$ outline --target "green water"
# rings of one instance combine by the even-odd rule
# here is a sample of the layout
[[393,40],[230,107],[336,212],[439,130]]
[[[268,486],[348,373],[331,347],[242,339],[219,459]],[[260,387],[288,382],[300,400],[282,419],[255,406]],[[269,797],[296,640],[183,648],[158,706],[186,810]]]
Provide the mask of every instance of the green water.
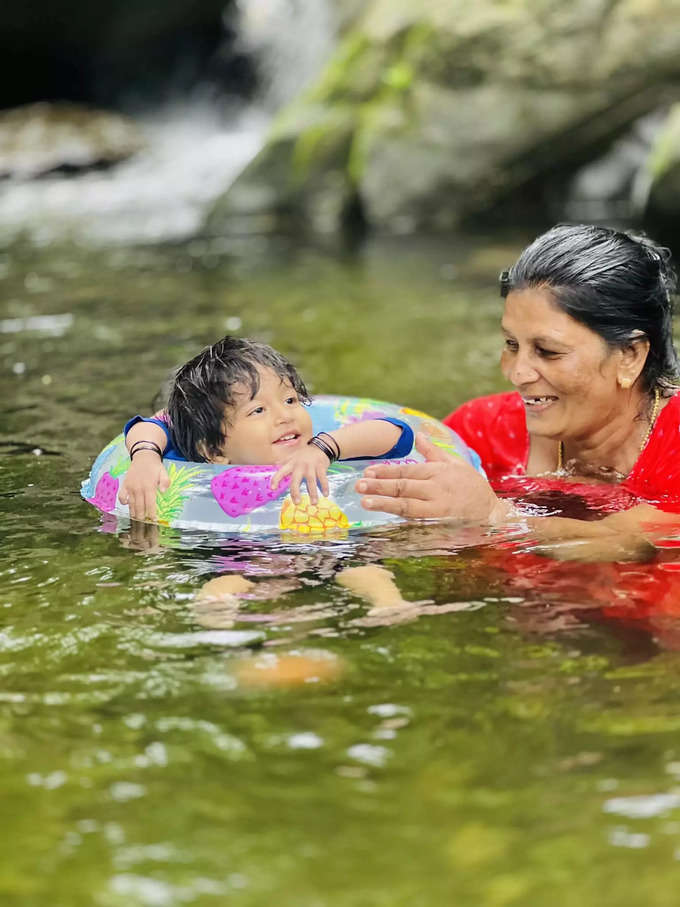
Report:
[[[3,287],[0,497],[2,508],[0,755],[2,761],[3,845],[0,851],[0,903],[10,905],[281,905],[285,907],[468,907],[676,904],[680,854],[680,621],[680,580],[669,548],[645,564],[565,564],[530,554],[531,540],[442,525],[410,526],[313,543],[106,530],[97,512],[79,498],[78,487],[95,455],[133,411],[146,411],[165,371],[228,329],[267,340],[295,359],[313,391],[371,395],[443,415],[465,398],[503,388],[495,360],[500,344],[495,278],[526,238],[493,241],[377,245],[348,258],[250,242],[228,255],[215,246],[93,253],[18,248],[0,257]],[[370,563],[387,565],[406,600],[430,602],[401,623],[368,619],[368,606],[333,580],[340,567]],[[339,677],[290,687],[251,687],[236,669],[245,653],[267,658],[315,651],[337,659]],[[198,622],[192,598],[208,577],[245,572],[263,591],[262,600],[247,603],[231,629],[213,634]],[[18,324],[11,319],[60,315],[72,318]]]

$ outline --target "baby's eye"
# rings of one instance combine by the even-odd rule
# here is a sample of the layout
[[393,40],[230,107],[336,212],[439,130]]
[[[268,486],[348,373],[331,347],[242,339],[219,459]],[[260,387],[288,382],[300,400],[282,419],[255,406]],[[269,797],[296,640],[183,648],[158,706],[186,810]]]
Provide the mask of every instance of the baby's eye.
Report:
[[291,396],[287,398],[286,398],[285,402],[288,404],[294,404],[298,402],[298,400],[297,396]]
[[259,406],[255,408],[248,414],[250,415],[259,414],[265,411],[263,406]]

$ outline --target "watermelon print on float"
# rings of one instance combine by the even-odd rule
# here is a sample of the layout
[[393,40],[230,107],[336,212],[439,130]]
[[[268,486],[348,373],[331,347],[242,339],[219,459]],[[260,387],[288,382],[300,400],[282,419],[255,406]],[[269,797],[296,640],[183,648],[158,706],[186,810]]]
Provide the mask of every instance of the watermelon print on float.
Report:
[[[312,506],[303,484],[301,504],[294,505],[288,492],[290,480],[282,481],[276,490],[269,486],[277,467],[262,465],[232,465],[166,461],[170,482],[168,489],[157,496],[158,524],[174,528],[233,533],[282,531],[307,535],[400,522],[400,517],[364,510],[353,485],[366,467],[374,462],[409,463],[421,461],[422,457],[414,448],[405,459],[385,461],[380,459],[336,462],[328,469],[329,495]],[[479,457],[450,429],[429,415],[390,403],[370,399],[329,396],[315,397],[310,409],[315,432],[330,431],[343,425],[369,418],[392,417],[406,421],[416,433],[422,431],[444,450],[463,459],[482,473]],[[104,513],[125,521],[129,520],[129,509],[118,500],[119,484],[130,463],[122,434],[109,444],[96,459],[89,476],[81,485],[81,496]]]

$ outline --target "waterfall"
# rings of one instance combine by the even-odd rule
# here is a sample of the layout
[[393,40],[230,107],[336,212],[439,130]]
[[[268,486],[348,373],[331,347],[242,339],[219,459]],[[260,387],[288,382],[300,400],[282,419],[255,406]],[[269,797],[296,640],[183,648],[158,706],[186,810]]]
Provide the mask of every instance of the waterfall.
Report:
[[329,0],[238,0],[238,34],[244,50],[254,57],[262,83],[262,101],[269,109],[277,109],[296,95],[317,75],[329,57],[334,44],[335,28]]
[[610,221],[624,223],[640,215],[644,210],[649,189],[649,178],[644,164],[649,155],[655,139],[665,120],[667,111],[664,107],[647,114],[635,121],[623,136],[616,140],[602,156],[582,167],[574,176],[568,189],[564,212],[568,218],[574,221],[605,222]]
[[334,42],[329,0],[239,0],[236,26],[238,46],[253,56],[263,87],[251,104],[227,108],[213,90],[198,85],[189,97],[178,98],[160,108],[133,115],[146,140],[146,150],[108,170],[69,175],[57,173],[37,179],[14,177],[0,183],[0,242],[8,242],[20,234],[42,245],[69,238],[87,245],[155,243],[188,239],[197,233],[210,206],[259,151],[275,111],[305,86],[322,69]]

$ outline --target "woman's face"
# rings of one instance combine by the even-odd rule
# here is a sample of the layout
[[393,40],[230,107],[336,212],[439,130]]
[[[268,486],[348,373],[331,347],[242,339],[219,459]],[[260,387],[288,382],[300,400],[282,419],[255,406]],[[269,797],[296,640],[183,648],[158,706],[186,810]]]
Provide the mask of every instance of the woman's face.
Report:
[[557,306],[547,288],[531,288],[512,291],[507,296],[502,323],[505,345],[501,358],[501,367],[504,375],[520,393],[524,402],[528,429],[531,434],[557,439],[583,440],[608,424],[615,413],[621,409],[620,389],[617,380],[622,362],[622,351],[610,349],[600,336],[565,313]]

